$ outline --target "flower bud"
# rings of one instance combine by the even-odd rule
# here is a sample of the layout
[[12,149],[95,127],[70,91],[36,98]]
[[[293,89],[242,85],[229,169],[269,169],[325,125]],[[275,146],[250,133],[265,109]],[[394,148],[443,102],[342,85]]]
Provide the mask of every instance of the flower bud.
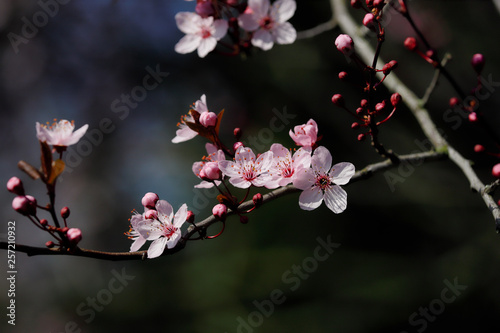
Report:
[[244,215],[240,216],[240,223],[245,224],[247,224],[249,220],[250,219],[246,216],[242,216]]
[[234,136],[236,140],[239,140],[241,136],[242,132],[240,128],[235,128],[233,131]]
[[211,2],[209,1],[199,1],[196,6],[195,9],[196,13],[202,17],[205,18],[209,16],[213,16],[215,14],[215,10]]
[[456,97],[452,97],[451,99],[450,97],[449,104],[451,108],[452,106],[452,108],[456,106],[460,103],[459,99]]
[[413,51],[417,49],[417,42],[415,38],[413,37],[409,37],[404,41],[404,45],[408,50]]
[[227,214],[227,206],[223,204],[218,204],[213,207],[212,212],[215,218],[216,218],[221,221],[225,221]]
[[362,7],[362,5],[361,0],[351,0],[350,3],[353,8],[358,9]]
[[144,218],[149,220],[153,219],[154,220],[158,219],[158,212],[154,209],[148,209],[144,214]]
[[340,72],[339,72],[338,76],[340,80],[346,80],[348,76],[348,73],[344,71]]
[[80,229],[76,228],[71,228],[67,230],[66,235],[66,236],[68,240],[72,246],[76,246],[81,240],[82,238],[82,234]]
[[345,103],[343,96],[340,94],[334,94],[332,97],[332,103],[339,107],[344,107]]
[[222,173],[220,170],[217,162],[206,162],[200,171],[200,178],[207,181],[220,180],[222,177]]
[[199,122],[205,127],[213,127],[216,125],[217,119],[217,115],[213,112],[207,112],[209,111],[201,113],[201,114],[199,118]]
[[375,17],[372,13],[368,13],[364,16],[363,21],[363,25],[370,29],[370,30],[375,31],[376,26],[375,25]]
[[470,114],[469,112],[468,118],[470,122],[476,122],[478,120],[477,115],[475,112],[471,112]]
[[17,195],[22,196],[24,195],[24,189],[22,181],[17,177],[11,177],[7,183],[7,190]]
[[375,106],[375,110],[378,112],[382,111],[385,107],[385,101],[383,101],[381,102],[376,104]]
[[56,245],[52,242],[54,241],[47,241],[45,244],[46,247],[48,248],[52,248]]
[[187,213],[186,222],[190,223],[194,223],[195,215],[190,209],[188,212],[187,210]]
[[13,209],[17,211],[19,213],[23,215],[36,215],[36,199],[31,196],[27,195],[25,196],[18,196],[13,199],[12,204]]
[[359,123],[355,122],[354,122],[351,124],[351,128],[354,129],[360,128],[358,127],[360,126]]
[[354,48],[354,43],[352,39],[349,35],[345,34],[341,34],[336,38],[335,43],[336,46],[339,51],[346,55],[350,55]]
[[362,141],[365,140],[366,137],[365,134],[359,134],[357,138],[358,141]]
[[253,196],[252,200],[255,206],[255,207],[259,207],[262,203],[263,201],[263,197],[261,193],[257,193]]
[[496,178],[500,178],[500,163],[498,164],[496,164],[492,169],[492,175]]
[[41,219],[40,221],[40,225],[44,226],[48,225],[48,221],[45,219]]
[[385,0],[374,0],[373,2],[373,6],[379,9],[382,9],[385,5]]
[[485,151],[485,147],[479,144],[477,144],[474,146],[474,150],[476,153],[480,153],[484,151]]
[[358,107],[356,110],[356,114],[359,115],[361,115],[364,111],[365,110],[361,107]]
[[145,194],[141,201],[142,205],[146,208],[150,209],[154,209],[156,205],[156,203],[159,199],[158,195],[157,194],[152,192],[149,192]]
[[479,53],[475,54],[474,54],[471,60],[471,64],[473,68],[476,72],[478,74],[480,74],[485,64],[485,59],[483,55]]
[[363,98],[360,102],[360,106],[364,108],[366,108],[368,105],[368,100],[364,99]]
[[244,146],[242,142],[237,142],[235,143],[234,143],[233,147],[233,151],[235,151],[236,152],[238,148]]
[[70,211],[68,207],[63,207],[60,212],[62,218],[65,219],[69,217],[70,213]]
[[400,94],[398,93],[394,93],[393,95],[392,93],[390,100],[393,107],[395,107],[401,102],[402,98]]

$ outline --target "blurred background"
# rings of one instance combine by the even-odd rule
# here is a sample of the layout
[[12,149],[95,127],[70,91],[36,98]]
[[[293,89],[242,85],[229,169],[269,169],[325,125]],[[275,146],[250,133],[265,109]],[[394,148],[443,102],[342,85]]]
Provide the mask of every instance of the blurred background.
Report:
[[[16,254],[16,327],[7,324],[7,272],[0,281],[1,332],[126,332],[130,331],[209,332],[406,332],[478,331],[484,327],[497,332],[500,307],[500,239],[494,229],[494,220],[478,195],[471,192],[460,170],[447,160],[415,166],[411,171],[391,171],[405,180],[390,187],[383,173],[345,187],[348,194],[348,210],[336,216],[323,205],[311,213],[299,210],[297,193],[280,199],[251,213],[248,225],[242,225],[235,217],[229,218],[225,233],[217,239],[189,243],[186,249],[175,255],[147,261],[111,262],[80,258]],[[68,157],[68,169],[57,184],[56,208],[71,207],[70,225],[83,231],[82,248],[110,251],[128,251],[131,242],[124,236],[132,209],[141,210],[141,197],[151,190],[177,208],[184,202],[195,211],[199,220],[209,215],[214,204],[213,192],[193,189],[198,180],[191,172],[191,165],[205,154],[203,138],[176,145],[171,143],[180,117],[204,93],[211,111],[226,110],[220,133],[231,145],[233,127],[242,127],[244,142],[255,140],[254,150],[262,152],[275,142],[294,147],[287,130],[314,117],[323,136],[321,144],[330,149],[335,162],[351,161],[358,169],[381,160],[368,143],[355,140],[359,133],[350,129],[352,116],[330,104],[333,93],[343,93],[348,106],[354,109],[363,97],[358,85],[341,83],[336,76],[341,69],[349,72],[355,83],[361,76],[334,46],[338,28],[287,46],[275,45],[271,52],[256,51],[247,57],[227,57],[213,52],[201,60],[196,54],[176,55],[173,47],[183,35],[176,27],[174,17],[178,11],[195,11],[193,2],[112,0],[65,1],[44,23],[40,1],[4,0],[0,2],[0,46],[1,178],[4,185],[12,175],[22,178],[27,192],[44,204],[47,199],[42,183],[30,179],[15,166],[20,159],[39,166],[39,146],[35,133],[35,123],[63,119],[75,120],[77,128],[89,123],[89,133]],[[454,56],[448,67],[466,92],[475,86],[476,78],[469,61],[474,53],[484,53],[486,64],[483,75],[492,82],[500,81],[499,15],[491,1],[420,1],[409,2],[416,21],[440,55],[449,52]],[[455,95],[447,82],[441,80],[428,105],[433,117],[448,139],[471,160],[485,183],[493,181],[490,171],[497,159],[472,153],[477,142],[494,152],[498,149],[483,132],[464,120],[443,121],[449,98]],[[382,59],[399,61],[398,75],[421,97],[434,74],[431,67],[401,45],[413,32],[398,15],[391,15],[387,28],[387,42],[382,49]],[[408,110],[402,108],[381,129],[381,143],[401,154],[420,151],[425,139]],[[49,237],[11,209],[12,194],[4,190],[0,196],[1,240],[6,241],[7,221],[16,221],[16,239],[19,243],[42,247]],[[290,21],[300,32],[331,19],[329,0],[298,1],[296,14]],[[130,105],[121,99],[137,91],[150,71],[160,72],[158,86]],[[498,124],[500,96],[493,85],[490,96],[479,103],[490,124]],[[268,131],[275,116],[288,113],[278,131]],[[328,240],[336,244],[333,254],[316,248]],[[7,253],[2,250],[0,266],[6,273]],[[39,19],[40,27],[31,31],[25,25]],[[387,92],[379,90],[380,98],[389,98]],[[210,231],[219,232],[216,224]]]

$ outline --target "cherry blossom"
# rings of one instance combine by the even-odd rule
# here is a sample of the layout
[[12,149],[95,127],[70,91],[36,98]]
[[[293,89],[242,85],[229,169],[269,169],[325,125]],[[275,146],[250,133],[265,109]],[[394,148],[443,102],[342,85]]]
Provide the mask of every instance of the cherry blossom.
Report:
[[185,115],[181,118],[181,122],[177,124],[179,128],[176,132],[176,136],[172,140],[173,143],[178,143],[190,140],[191,139],[198,135],[198,133],[190,128],[186,123],[194,123],[195,121],[192,115],[193,111],[201,115],[202,114],[208,112],[208,109],[206,100],[206,96],[204,93],[200,98],[200,99],[195,102],[192,108],[189,113],[190,114]]
[[236,152],[234,161],[225,160],[223,161],[219,161],[219,168],[224,174],[230,177],[229,182],[234,186],[240,188],[247,188],[253,185],[259,187],[266,186],[268,189],[273,187],[268,187],[271,183],[272,178],[269,171],[273,161],[273,153],[268,151],[260,155],[257,159],[251,148],[240,146]]
[[314,152],[311,158],[311,168],[302,171],[298,173],[293,183],[295,187],[303,190],[299,198],[299,205],[301,209],[308,210],[313,210],[320,206],[324,199],[327,207],[335,213],[341,213],[346,209],[347,203],[347,193],[338,185],[345,185],[355,173],[355,168],[353,164],[348,162],[344,162],[338,163],[332,166],[332,156],[326,147],[320,146]]
[[[207,143],[205,146],[208,155],[201,161],[193,163],[192,170],[195,175],[200,178],[200,173],[204,167],[208,163],[217,162],[225,160],[225,155],[223,151],[219,149],[213,144]],[[211,182],[203,180],[200,184],[193,186],[196,188],[210,188],[214,186],[214,182]],[[220,184],[220,180],[215,180],[216,185]]]
[[145,243],[146,242],[146,238],[142,237],[140,233],[139,233],[137,229],[138,227],[138,223],[145,220],[149,220],[145,217],[145,214],[140,214],[136,212],[132,215],[132,216],[130,220],[130,227],[129,231],[125,233],[126,236],[133,241],[130,248],[130,252],[134,252],[139,250]]
[[272,48],[274,43],[283,44],[290,44],[295,41],[297,34],[294,28],[288,21],[294,15],[296,8],[296,2],[293,0],[279,0],[274,2],[271,7],[269,0],[249,0],[247,9],[238,18],[239,25],[245,30],[254,32],[251,41],[253,45],[267,51]]
[[318,139],[318,127],[316,122],[312,118],[305,124],[294,127],[294,131],[290,130],[289,133],[290,136],[298,146],[309,147],[314,147]]
[[66,147],[77,143],[83,136],[86,132],[88,128],[88,124],[85,125],[78,129],[77,131],[73,132],[75,128],[74,121],[61,120],[58,122],[54,121],[53,125],[44,125],[37,122],[36,127],[37,137],[39,141],[44,142],[50,145],[60,147]]
[[[181,231],[180,229],[186,220],[187,216],[187,205],[184,203],[174,215],[172,206],[166,200],[158,200],[156,204],[157,219],[147,219],[141,218],[136,223],[134,230],[138,232],[140,236],[146,240],[153,241],[148,250],[148,258],[155,258],[161,255],[167,246],[168,250],[176,246],[181,237]],[[142,242],[141,238],[137,238],[134,242]],[[130,223],[134,222],[132,219]]]
[[273,165],[270,171],[273,177],[273,181],[277,183],[277,186],[284,186],[292,182],[295,177],[302,169],[306,169],[310,167],[311,159],[311,152],[309,149],[301,148],[296,151],[292,157],[291,151],[280,144],[274,143],[269,150],[273,152]]
[[212,16],[204,18],[196,13],[188,12],[179,12],[175,17],[178,28],[186,34],[175,46],[175,51],[182,54],[190,53],[197,50],[199,57],[203,58],[210,52],[215,49],[217,42],[226,35],[228,27],[227,21],[220,19],[215,20]]

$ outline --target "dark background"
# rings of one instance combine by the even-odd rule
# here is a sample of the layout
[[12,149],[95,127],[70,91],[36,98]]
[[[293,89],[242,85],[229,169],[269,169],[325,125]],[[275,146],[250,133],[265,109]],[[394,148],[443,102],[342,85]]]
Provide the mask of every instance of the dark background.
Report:
[[[225,233],[218,239],[194,242],[177,255],[141,262],[111,262],[69,257],[29,257],[17,252],[16,327],[7,324],[7,280],[0,278],[1,332],[127,332],[132,330],[182,332],[426,332],[497,330],[500,307],[499,271],[500,239],[495,232],[493,218],[478,195],[472,193],[460,170],[448,160],[392,172],[405,178],[391,190],[384,174],[344,187],[348,193],[348,208],[343,214],[335,215],[323,205],[312,213],[299,210],[297,194],[281,198],[251,214],[249,224],[241,225],[235,217],[229,219]],[[175,27],[175,13],[194,10],[194,3],[177,0],[69,1],[15,53],[7,34],[20,34],[26,17],[29,21],[42,9],[35,1],[2,1],[0,5],[0,54],[1,170],[3,184],[13,175],[21,177],[28,192],[44,204],[47,200],[41,183],[31,180],[15,167],[20,159],[39,165],[39,147],[35,134],[35,123],[68,118],[97,130],[102,119],[110,119],[114,129],[97,140],[84,155],[58,184],[57,209],[67,205],[71,208],[70,226],[83,230],[81,247],[109,251],[128,251],[131,242],[124,236],[132,208],[141,209],[140,198],[151,190],[177,208],[183,203],[196,208],[199,220],[208,215],[215,200],[192,187],[198,182],[190,168],[205,152],[203,138],[176,145],[171,143],[180,116],[203,94],[207,94],[208,106],[213,111],[225,110],[221,133],[229,143],[234,126],[243,128],[243,139],[257,137],[266,150],[274,141],[293,147],[287,130],[314,118],[335,162],[350,161],[358,168],[381,160],[367,142],[357,143],[349,114],[331,105],[331,95],[341,92],[352,109],[363,96],[356,85],[340,83],[336,73],[347,69],[356,80],[356,70],[334,47],[338,29],[286,46],[277,45],[269,52],[256,51],[249,57],[227,57],[213,53],[201,60],[195,53],[184,55],[174,53],[174,44],[184,35]],[[417,22],[441,56],[448,51],[454,56],[448,67],[466,92],[475,86],[475,75],[469,64],[472,55],[480,51],[488,59],[483,75],[500,81],[498,56],[500,35],[498,12],[491,1],[410,1]],[[493,180],[489,172],[496,158],[476,156],[471,150],[475,143],[484,143],[490,151],[498,151],[481,130],[465,121],[455,130],[442,119],[453,92],[446,81],[441,81],[431,99],[428,109],[451,143],[472,160],[485,184]],[[408,25],[392,12],[382,58],[399,60],[398,75],[421,97],[434,73],[428,64],[402,47],[403,40],[412,33]],[[381,129],[381,141],[400,154],[419,151],[425,139],[408,110],[402,108]],[[6,238],[7,222],[15,219],[17,242],[41,247],[50,238],[11,209],[12,194],[2,191],[0,203],[1,240]],[[170,74],[127,114],[113,111],[112,102],[141,84],[149,66]],[[298,1],[297,11],[291,22],[300,32],[330,19],[329,1]],[[326,260],[309,267],[320,237],[341,244]],[[490,124],[498,124],[499,94],[494,90],[490,98],[479,101]],[[296,117],[271,137],[263,135],[278,109]],[[113,294],[107,291],[117,272],[131,277],[121,291]],[[450,297],[445,280],[467,286],[449,304],[439,301]],[[85,303],[99,296],[107,301],[92,318]],[[298,274],[292,270],[304,263],[311,272]],[[280,290],[283,294],[271,311],[269,303]],[[434,306],[427,319],[417,312]],[[4,250],[0,266],[6,271],[7,254]],[[379,98],[389,97],[382,89]]]

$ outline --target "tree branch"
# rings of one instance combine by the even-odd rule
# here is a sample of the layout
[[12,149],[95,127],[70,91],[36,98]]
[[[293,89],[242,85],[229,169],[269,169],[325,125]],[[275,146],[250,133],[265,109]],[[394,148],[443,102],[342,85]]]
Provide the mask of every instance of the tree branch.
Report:
[[302,39],[311,38],[316,36],[326,31],[333,29],[337,26],[337,23],[335,19],[332,19],[332,20],[322,23],[310,29],[297,32],[297,39]]
[[[26,253],[28,256],[43,255],[67,255],[114,261],[133,260],[142,260],[146,259],[147,254],[146,250],[134,252],[110,252],[100,251],[78,248],[72,251],[63,251],[57,248],[36,247],[18,244],[15,244],[15,251]],[[174,248],[165,250],[162,256],[176,253],[183,249],[186,245],[190,238],[200,230],[205,230],[213,224],[219,222],[214,216],[210,216],[205,219],[189,227],[187,232]],[[396,166],[388,159],[384,161],[368,165],[354,174],[349,183],[344,186],[369,178],[376,173],[381,172]],[[398,156],[401,163],[417,164],[427,161],[432,161],[446,158],[446,154],[442,152],[430,151],[425,152]],[[272,191],[264,195],[262,204],[267,203],[289,194],[301,191],[292,185],[289,185]],[[248,200],[238,207],[241,212],[252,208],[254,204],[252,200]],[[0,244],[0,249],[8,249],[9,243],[1,241]],[[228,216],[236,214],[234,211],[228,211]]]
[[[485,186],[481,181],[471,166],[470,161],[466,159],[446,141],[430,117],[428,110],[424,108],[420,99],[392,72],[384,81],[385,86],[391,91],[400,93],[403,101],[414,115],[422,130],[426,136],[438,151],[442,151],[447,150],[450,160],[461,169],[470,184],[471,189],[480,194],[487,207],[491,212],[494,218],[496,231],[500,233],[500,209],[491,195],[484,190]],[[350,36],[354,40],[356,52],[365,62],[370,63],[374,56],[375,52],[370,44],[363,38],[359,36],[359,26],[352,18],[348,12],[347,7],[347,2],[343,0],[330,0],[334,17],[337,21],[341,29]]]

